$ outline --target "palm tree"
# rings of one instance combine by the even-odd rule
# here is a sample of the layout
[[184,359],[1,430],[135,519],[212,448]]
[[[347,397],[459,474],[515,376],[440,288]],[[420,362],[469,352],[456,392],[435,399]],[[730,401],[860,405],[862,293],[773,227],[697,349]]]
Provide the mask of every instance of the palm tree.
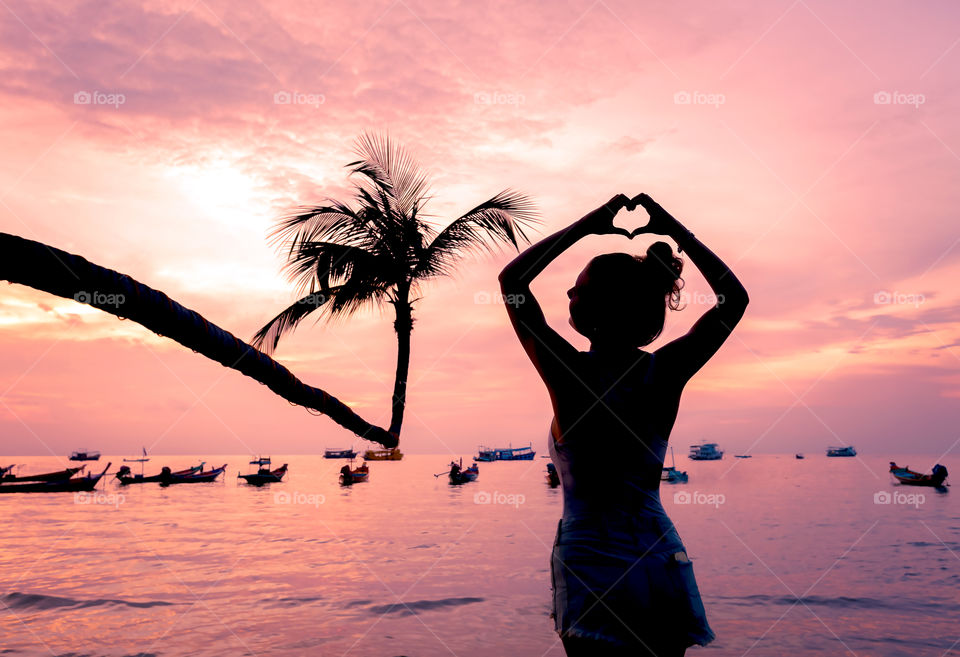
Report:
[[108,313],[140,324],[159,335],[167,337],[205,356],[256,380],[290,402],[324,414],[358,436],[392,447],[397,445],[399,437],[366,421],[338,399],[325,391],[305,384],[283,366],[195,312],[181,305],[160,291],[149,287],[126,275],[88,261],[80,256],[37,242],[0,232],[0,279],[87,304]]
[[285,248],[287,259],[285,270],[301,297],[258,331],[251,344],[271,355],[282,337],[294,330],[305,317],[317,311],[324,320],[350,316],[367,305],[393,305],[398,348],[389,433],[399,437],[404,412],[413,322],[413,304],[420,298],[421,284],[428,279],[451,274],[467,253],[494,250],[497,246],[509,244],[518,250],[520,241],[528,241],[523,229],[536,222],[533,204],[527,196],[508,189],[485,201],[440,229],[425,220],[424,207],[429,199],[427,175],[404,149],[384,135],[365,133],[356,142],[356,153],[362,158],[346,165],[353,177],[356,209],[347,203],[330,199],[323,205],[300,206],[277,223],[271,238]]

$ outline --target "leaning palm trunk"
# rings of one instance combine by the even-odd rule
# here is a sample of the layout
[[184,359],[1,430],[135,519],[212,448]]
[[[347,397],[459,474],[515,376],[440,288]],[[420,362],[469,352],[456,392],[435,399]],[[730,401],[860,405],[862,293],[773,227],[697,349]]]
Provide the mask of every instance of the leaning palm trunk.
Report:
[[129,319],[157,333],[258,381],[286,400],[327,415],[338,424],[363,438],[378,442],[388,447],[396,446],[399,437],[366,421],[340,401],[321,389],[305,385],[285,367],[228,332],[211,323],[199,314],[175,302],[162,292],[146,286],[123,274],[94,264],[81,257],[40,243],[0,232],[0,279],[27,286],[62,297],[74,299],[119,317]]

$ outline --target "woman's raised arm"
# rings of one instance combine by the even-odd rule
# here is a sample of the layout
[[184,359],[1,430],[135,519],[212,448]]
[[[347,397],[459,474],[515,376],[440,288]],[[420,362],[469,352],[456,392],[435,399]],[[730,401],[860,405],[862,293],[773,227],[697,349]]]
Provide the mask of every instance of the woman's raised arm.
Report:
[[687,334],[671,342],[657,350],[658,362],[662,363],[663,371],[682,385],[698,371],[717,351],[729,336],[742,317],[750,299],[745,288],[725,263],[701,242],[677,220],[646,194],[641,194],[633,200],[645,208],[650,215],[650,223],[633,234],[653,233],[671,237],[677,244],[680,251],[686,253],[708,282],[716,298],[716,304],[699,319]]

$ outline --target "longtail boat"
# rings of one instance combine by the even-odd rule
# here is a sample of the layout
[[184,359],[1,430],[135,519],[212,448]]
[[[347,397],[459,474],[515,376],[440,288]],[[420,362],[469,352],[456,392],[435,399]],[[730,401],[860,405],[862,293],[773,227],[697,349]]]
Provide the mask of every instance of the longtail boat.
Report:
[[350,485],[363,482],[368,481],[369,477],[369,468],[365,462],[357,468],[351,468],[350,465],[345,465],[341,468],[339,476],[339,481],[341,485]]
[[[262,485],[267,483],[280,482],[286,473],[289,465],[284,463],[281,467],[271,470],[267,467],[261,467],[256,473],[250,474],[238,474],[238,478],[244,478],[248,484],[255,485]],[[270,462],[268,458],[265,465],[269,465]]]
[[36,481],[25,483],[0,483],[0,493],[27,493],[82,492],[92,491],[111,465],[109,462],[100,474],[88,474],[83,476],[51,481]]
[[939,464],[935,465],[930,474],[925,474],[913,471],[907,467],[901,468],[894,462],[890,461],[890,472],[901,484],[917,486],[942,487],[948,475],[947,469],[943,466]]
[[351,448],[344,449],[336,448],[326,448],[323,457],[329,459],[353,459],[357,456],[357,452]]
[[200,471],[189,473],[170,473],[170,475],[163,478],[159,483],[163,486],[174,484],[212,482],[216,480],[218,476],[225,471],[227,464],[221,466],[207,471]]
[[6,474],[0,479],[0,483],[33,482],[48,482],[63,481],[72,477],[83,470],[86,466],[85,465],[54,472],[32,475],[22,476],[10,474]]
[[114,477],[123,485],[146,483],[158,483],[163,482],[165,478],[187,475],[202,471],[204,463],[198,465],[181,471],[171,472],[169,467],[163,467],[160,473],[156,475],[145,476],[142,474],[133,474],[128,466],[121,466]]
[[380,449],[376,450],[370,449],[365,451],[363,457],[366,460],[373,460],[377,461],[390,460],[400,460],[403,458],[403,454],[399,448],[394,448],[390,449]]
[[10,466],[5,466],[7,467],[0,466],[0,477],[4,476],[5,475],[12,470],[15,466],[15,464],[11,464]]
[[474,481],[478,478],[479,470],[476,462],[464,470],[461,459],[459,464],[454,462],[450,462],[450,469],[448,475],[450,484],[457,485]]

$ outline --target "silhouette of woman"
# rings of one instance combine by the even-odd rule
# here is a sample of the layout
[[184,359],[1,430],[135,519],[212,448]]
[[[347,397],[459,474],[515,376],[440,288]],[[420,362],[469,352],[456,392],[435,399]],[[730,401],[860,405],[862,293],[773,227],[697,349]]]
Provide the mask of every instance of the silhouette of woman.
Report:
[[[660,502],[659,489],[663,461],[684,385],[716,352],[740,320],[748,303],[747,292],[726,265],[646,193],[631,199],[621,194],[566,228],[533,245],[512,261],[500,275],[502,292],[516,302],[506,307],[521,343],[547,387],[554,411],[549,443],[550,455],[561,476],[564,506],[551,557],[554,624],[569,657],[606,655],[681,657],[691,644],[707,645],[713,638],[684,545]],[[669,236],[701,271],[718,299],[687,334],[652,352],[641,350],[661,334],[667,309],[679,309],[682,261],[665,241],[652,244],[643,257],[616,252],[597,256],[587,264],[568,293],[571,325],[591,341],[589,352],[580,352],[549,327],[529,285],[559,254],[587,235],[619,234],[630,238],[647,233]],[[622,208],[633,210],[639,203],[650,213],[649,224],[632,232],[613,226],[613,218]],[[612,467],[611,455],[621,467]]]

